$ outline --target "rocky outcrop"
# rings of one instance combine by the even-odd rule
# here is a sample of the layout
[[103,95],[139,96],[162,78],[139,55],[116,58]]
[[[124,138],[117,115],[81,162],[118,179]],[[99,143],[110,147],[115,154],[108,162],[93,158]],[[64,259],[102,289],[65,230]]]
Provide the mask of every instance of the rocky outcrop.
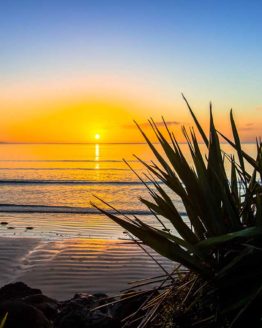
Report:
[[[75,328],[121,328],[121,321],[138,309],[145,300],[145,296],[141,296],[136,299],[130,299],[119,302],[115,302],[114,298],[109,298],[108,295],[102,293],[92,294],[77,294],[71,299],[60,302],[45,295],[38,289],[33,289],[21,282],[9,284],[0,289],[0,320],[8,312],[7,320],[4,328]],[[128,294],[123,294],[124,299]]]

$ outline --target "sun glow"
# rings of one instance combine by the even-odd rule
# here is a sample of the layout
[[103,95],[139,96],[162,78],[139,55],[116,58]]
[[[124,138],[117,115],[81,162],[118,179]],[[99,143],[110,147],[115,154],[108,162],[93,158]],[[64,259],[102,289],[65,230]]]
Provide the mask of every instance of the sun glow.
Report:
[[98,140],[100,139],[100,134],[96,133],[95,135],[95,139]]

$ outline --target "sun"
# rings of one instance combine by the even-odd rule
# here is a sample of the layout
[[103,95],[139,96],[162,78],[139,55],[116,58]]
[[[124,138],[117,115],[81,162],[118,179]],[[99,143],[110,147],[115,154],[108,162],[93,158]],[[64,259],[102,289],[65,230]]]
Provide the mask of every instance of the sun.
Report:
[[95,134],[95,139],[98,140],[100,139],[100,134],[98,133]]

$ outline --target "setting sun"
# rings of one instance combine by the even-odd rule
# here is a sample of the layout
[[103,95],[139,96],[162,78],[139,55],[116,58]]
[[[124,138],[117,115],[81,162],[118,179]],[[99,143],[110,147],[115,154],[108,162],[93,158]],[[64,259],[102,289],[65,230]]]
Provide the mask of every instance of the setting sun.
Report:
[[95,139],[98,140],[100,139],[100,134],[96,133],[95,135]]
[[[262,0],[244,1],[173,0],[94,1],[82,0],[0,1],[0,293],[0,328],[43,327],[151,327],[262,328],[262,66],[261,61],[262,45],[257,36],[262,34]],[[27,310],[32,319],[22,314]]]

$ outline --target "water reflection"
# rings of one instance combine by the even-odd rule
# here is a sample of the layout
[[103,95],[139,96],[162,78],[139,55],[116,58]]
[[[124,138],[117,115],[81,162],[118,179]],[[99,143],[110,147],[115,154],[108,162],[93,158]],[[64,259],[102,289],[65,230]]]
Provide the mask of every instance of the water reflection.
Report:
[[95,146],[95,160],[98,161],[99,161],[100,153],[100,146],[101,145],[97,144]]
[[99,170],[100,166],[99,162],[100,156],[100,146],[101,145],[97,144],[95,146],[95,161],[97,162],[95,166],[95,169]]

